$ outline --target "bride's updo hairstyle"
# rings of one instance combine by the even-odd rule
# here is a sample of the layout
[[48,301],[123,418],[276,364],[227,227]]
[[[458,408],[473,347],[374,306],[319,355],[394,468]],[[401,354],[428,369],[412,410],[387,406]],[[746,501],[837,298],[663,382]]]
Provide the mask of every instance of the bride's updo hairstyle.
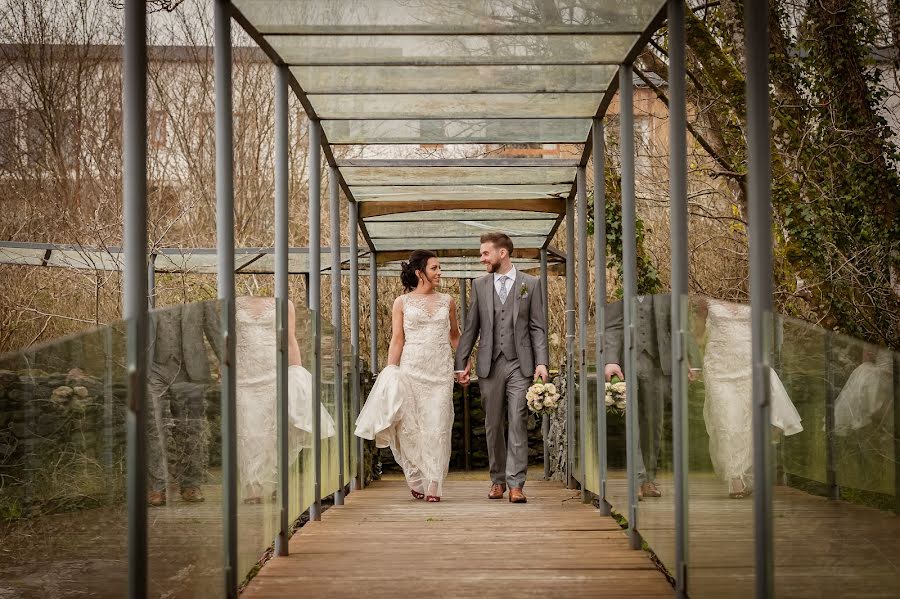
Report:
[[401,263],[401,270],[400,279],[406,291],[413,291],[418,285],[419,279],[415,271],[425,272],[429,259],[438,257],[433,252],[426,250],[414,250],[410,256],[409,261]]

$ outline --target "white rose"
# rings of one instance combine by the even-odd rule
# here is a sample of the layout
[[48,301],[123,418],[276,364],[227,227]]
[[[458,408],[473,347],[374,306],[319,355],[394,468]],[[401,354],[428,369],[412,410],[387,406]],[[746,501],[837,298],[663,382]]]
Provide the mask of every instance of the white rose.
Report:
[[547,392],[551,394],[554,394],[558,391],[553,383],[546,383],[544,386]]
[[530,392],[537,394],[541,393],[543,390],[542,386],[538,384],[533,384],[535,385],[530,386],[528,390]]
[[626,403],[623,399],[622,401],[617,402],[616,407],[621,410],[624,410],[626,407]]
[[605,398],[605,402],[606,406],[611,406],[615,404],[615,401],[610,393],[607,393]]
[[626,390],[626,386],[624,382],[619,382],[612,385],[612,389],[616,392],[622,394],[624,394]]

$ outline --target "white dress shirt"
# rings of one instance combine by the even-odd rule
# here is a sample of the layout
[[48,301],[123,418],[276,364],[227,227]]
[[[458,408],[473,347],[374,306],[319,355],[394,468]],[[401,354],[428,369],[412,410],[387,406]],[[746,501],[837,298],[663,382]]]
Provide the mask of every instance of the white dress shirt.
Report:
[[511,266],[510,270],[506,273],[502,275],[498,273],[494,272],[494,283],[495,291],[499,297],[501,285],[500,277],[507,277],[510,279],[506,282],[507,296],[507,300],[509,299],[514,289],[517,274],[515,266]]

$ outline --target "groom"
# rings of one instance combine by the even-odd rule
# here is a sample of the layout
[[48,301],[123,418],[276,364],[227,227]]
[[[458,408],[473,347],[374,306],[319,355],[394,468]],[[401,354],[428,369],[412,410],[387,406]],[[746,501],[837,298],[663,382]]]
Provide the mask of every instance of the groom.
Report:
[[[487,233],[481,236],[480,259],[489,274],[474,281],[471,306],[456,353],[456,380],[462,384],[469,383],[471,364],[469,360],[476,338],[479,338],[477,370],[485,412],[485,424],[492,485],[488,497],[492,499],[502,499],[508,485],[510,503],[526,503],[523,487],[526,479],[528,448],[526,392],[532,381],[539,376],[546,383],[548,379],[548,359],[546,317],[539,278],[518,271],[512,264],[513,243],[508,235],[501,233]],[[508,441],[503,426],[504,406],[508,412]]]

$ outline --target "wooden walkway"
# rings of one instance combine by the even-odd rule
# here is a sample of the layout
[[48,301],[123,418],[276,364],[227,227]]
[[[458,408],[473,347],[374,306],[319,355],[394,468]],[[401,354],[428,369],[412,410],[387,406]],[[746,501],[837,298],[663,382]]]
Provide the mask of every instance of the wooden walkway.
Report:
[[527,483],[528,504],[518,505],[487,499],[487,481],[450,480],[445,486],[445,498],[436,505],[413,500],[402,481],[381,481],[348,496],[345,506],[326,510],[321,521],[307,524],[290,540],[290,556],[271,559],[251,582],[241,597],[252,599],[303,597],[435,598],[490,597],[672,597],[673,591],[663,574],[657,570],[645,552],[629,550],[625,534],[612,518],[600,516],[592,506],[581,504],[580,493],[571,491],[556,482],[535,481]]

